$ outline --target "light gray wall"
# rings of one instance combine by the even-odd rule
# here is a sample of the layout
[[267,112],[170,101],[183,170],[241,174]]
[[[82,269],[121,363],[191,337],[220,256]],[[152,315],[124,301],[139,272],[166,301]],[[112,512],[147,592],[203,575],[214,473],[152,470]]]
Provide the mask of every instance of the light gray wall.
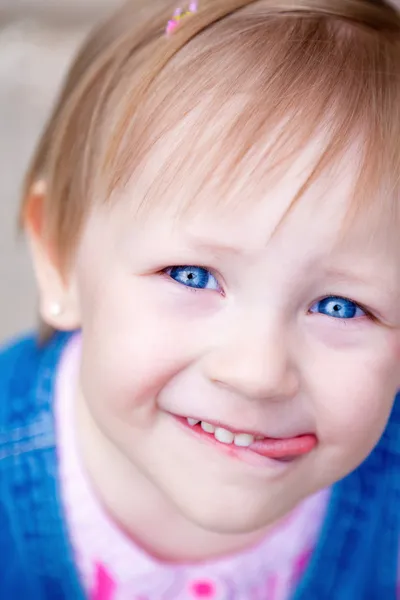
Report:
[[96,21],[104,16],[107,10],[118,4],[118,0],[0,0],[0,342],[10,336],[36,324],[36,299],[34,283],[24,241],[17,233],[16,223],[20,192],[21,181],[35,144],[58,90],[66,70],[80,42]]

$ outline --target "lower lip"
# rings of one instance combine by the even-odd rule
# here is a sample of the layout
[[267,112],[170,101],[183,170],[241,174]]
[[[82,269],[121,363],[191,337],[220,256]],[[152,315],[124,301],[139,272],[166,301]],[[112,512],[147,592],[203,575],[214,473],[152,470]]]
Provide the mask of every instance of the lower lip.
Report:
[[284,439],[271,439],[255,440],[251,446],[247,447],[240,447],[233,444],[225,444],[218,441],[214,435],[203,431],[200,425],[190,426],[186,418],[174,417],[185,429],[202,441],[210,443],[226,454],[234,458],[242,460],[256,466],[264,466],[287,467],[312,451],[317,446],[317,439],[315,435],[305,435],[297,437]]

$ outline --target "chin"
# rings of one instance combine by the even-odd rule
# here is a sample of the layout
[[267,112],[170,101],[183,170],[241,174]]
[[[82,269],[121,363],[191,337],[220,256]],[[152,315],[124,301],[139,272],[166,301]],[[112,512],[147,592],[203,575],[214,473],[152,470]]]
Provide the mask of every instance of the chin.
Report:
[[271,512],[267,510],[265,505],[257,507],[252,503],[243,504],[230,501],[224,503],[223,501],[217,502],[212,497],[209,502],[190,502],[183,505],[181,497],[181,502],[177,503],[180,511],[187,519],[202,529],[211,533],[223,535],[244,535],[254,533],[271,525],[282,517],[283,515],[275,510]]
[[243,509],[235,514],[231,513],[228,515],[225,511],[221,514],[212,513],[196,515],[192,515],[192,521],[201,528],[211,533],[222,535],[248,535],[254,533],[271,525],[277,520],[273,518],[269,519],[263,515],[263,517],[254,515]]

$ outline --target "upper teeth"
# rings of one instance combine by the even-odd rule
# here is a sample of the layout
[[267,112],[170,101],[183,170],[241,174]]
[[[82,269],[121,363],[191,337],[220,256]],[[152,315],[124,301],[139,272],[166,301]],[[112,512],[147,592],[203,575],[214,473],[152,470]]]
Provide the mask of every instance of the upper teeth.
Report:
[[[192,418],[188,418],[187,420],[190,426],[194,426],[200,423],[202,429],[206,432],[214,435],[216,439],[220,442],[228,445],[233,444],[240,447],[248,447],[252,445],[255,439],[255,436],[245,433],[234,433],[224,428],[220,427],[216,427],[213,425],[204,421],[200,421]],[[259,438],[261,436],[256,436]]]

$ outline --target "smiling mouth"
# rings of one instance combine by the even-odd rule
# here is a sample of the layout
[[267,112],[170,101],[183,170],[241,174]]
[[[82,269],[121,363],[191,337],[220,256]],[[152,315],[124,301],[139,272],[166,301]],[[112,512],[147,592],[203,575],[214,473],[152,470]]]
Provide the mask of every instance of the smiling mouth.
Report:
[[178,417],[179,421],[198,435],[218,443],[226,448],[248,451],[263,457],[275,460],[281,462],[291,462],[297,458],[310,453],[316,446],[318,442],[315,434],[308,434],[284,438],[271,438],[258,433],[238,432],[234,432],[224,427],[204,421],[192,418],[188,418]]

